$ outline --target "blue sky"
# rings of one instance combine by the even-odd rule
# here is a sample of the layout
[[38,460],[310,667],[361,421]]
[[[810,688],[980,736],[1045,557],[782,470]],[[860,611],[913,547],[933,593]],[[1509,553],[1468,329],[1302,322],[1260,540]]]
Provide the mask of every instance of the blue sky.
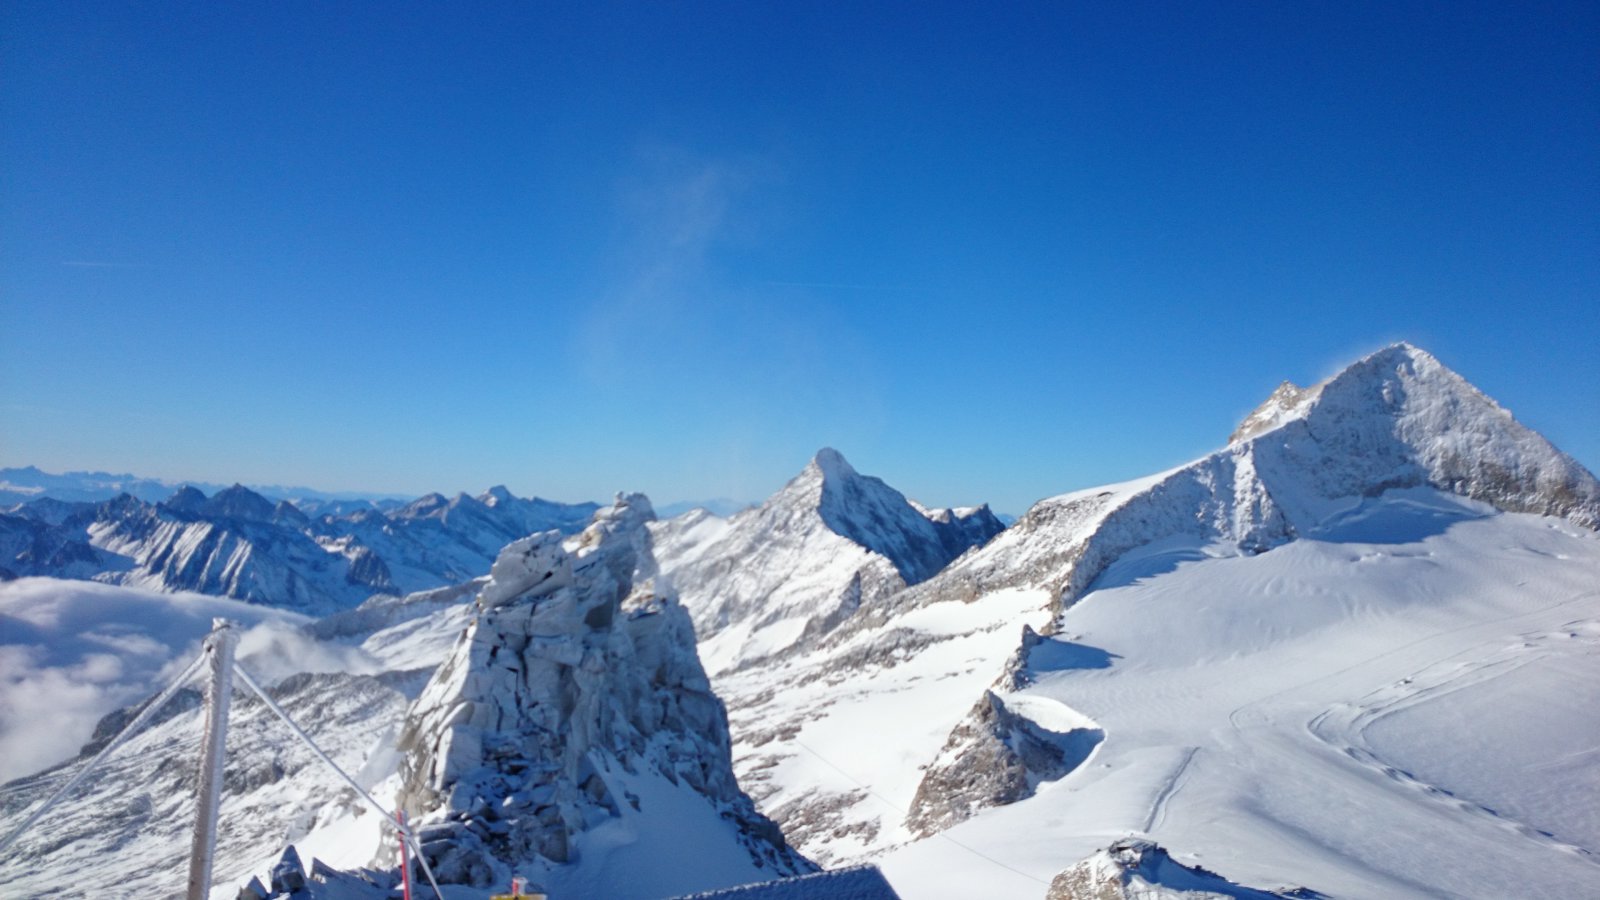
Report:
[[569,501],[640,488],[658,500],[764,497],[825,445],[931,504],[990,502],[1016,513],[1041,496],[1163,469],[1221,446],[1236,421],[1285,378],[1305,384],[1396,338],[1426,347],[1593,470],[1600,466],[1600,13],[1596,4],[1024,3],[120,4],[6,2],[0,16],[0,464],[406,493],[509,487]]

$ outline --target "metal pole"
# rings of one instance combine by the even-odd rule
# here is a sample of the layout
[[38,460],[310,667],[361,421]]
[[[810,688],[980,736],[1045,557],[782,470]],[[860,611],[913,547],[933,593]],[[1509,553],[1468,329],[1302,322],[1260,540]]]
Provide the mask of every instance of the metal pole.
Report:
[[187,900],[208,900],[216,843],[216,834],[224,769],[224,751],[234,667],[234,653],[238,637],[230,623],[223,619],[213,619],[213,631],[206,638],[204,648],[211,677],[207,689],[207,711],[198,777],[196,826],[193,838]]
[[399,850],[404,900],[413,900],[406,837],[403,831],[405,826],[406,814],[404,809],[396,810],[396,820],[402,832],[399,836]]

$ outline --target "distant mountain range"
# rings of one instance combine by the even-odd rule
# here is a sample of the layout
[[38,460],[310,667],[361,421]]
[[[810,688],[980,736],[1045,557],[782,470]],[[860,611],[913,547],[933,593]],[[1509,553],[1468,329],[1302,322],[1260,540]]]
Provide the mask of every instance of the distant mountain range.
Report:
[[476,497],[431,494],[405,504],[362,501],[304,501],[316,514],[289,500],[274,501],[240,484],[208,494],[186,484],[160,501],[149,501],[124,493],[102,501],[74,501],[45,496],[13,505],[0,515],[0,579],[34,575],[93,580],[165,591],[195,591],[318,614],[353,607],[374,594],[402,594],[456,584],[485,574],[501,546],[527,534],[553,528],[569,534],[582,528],[599,505],[518,498],[499,485]]
[[[81,471],[52,474],[30,465],[25,467],[0,468],[0,508],[45,497],[72,502],[100,502],[124,493],[149,503],[164,500],[181,487],[192,487],[209,496],[225,489],[229,486],[196,481],[171,481],[126,474]],[[384,507],[405,502],[411,498],[405,495],[318,491],[310,488],[273,485],[250,485],[251,491],[273,500],[290,500],[310,515],[329,510],[329,504],[352,503]]]

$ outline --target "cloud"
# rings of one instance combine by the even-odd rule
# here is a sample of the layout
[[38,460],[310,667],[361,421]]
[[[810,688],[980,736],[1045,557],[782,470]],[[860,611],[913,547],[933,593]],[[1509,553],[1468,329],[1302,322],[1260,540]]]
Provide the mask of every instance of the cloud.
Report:
[[267,620],[241,634],[238,650],[239,662],[257,683],[266,686],[298,673],[348,672],[354,674],[374,674],[382,668],[371,655],[357,647],[319,641],[304,634],[295,624],[279,620]]
[[139,701],[162,689],[192,660],[215,617],[225,617],[247,627],[241,638],[242,662],[260,666],[265,680],[280,680],[286,667],[302,665],[319,672],[338,665],[362,666],[356,648],[318,648],[307,638],[290,635],[303,616],[226,599],[192,594],[165,594],[93,583],[29,577],[0,584],[0,781],[14,779],[75,756],[104,714]]

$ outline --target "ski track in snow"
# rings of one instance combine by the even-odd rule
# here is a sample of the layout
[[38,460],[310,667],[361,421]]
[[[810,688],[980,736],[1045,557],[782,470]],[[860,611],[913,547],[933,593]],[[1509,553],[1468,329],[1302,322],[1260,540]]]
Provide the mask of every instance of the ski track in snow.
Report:
[[1189,768],[1200,748],[1190,746],[1151,806],[1150,813],[1142,830],[1146,834],[1157,830],[1166,818],[1167,806],[1183,787]]

